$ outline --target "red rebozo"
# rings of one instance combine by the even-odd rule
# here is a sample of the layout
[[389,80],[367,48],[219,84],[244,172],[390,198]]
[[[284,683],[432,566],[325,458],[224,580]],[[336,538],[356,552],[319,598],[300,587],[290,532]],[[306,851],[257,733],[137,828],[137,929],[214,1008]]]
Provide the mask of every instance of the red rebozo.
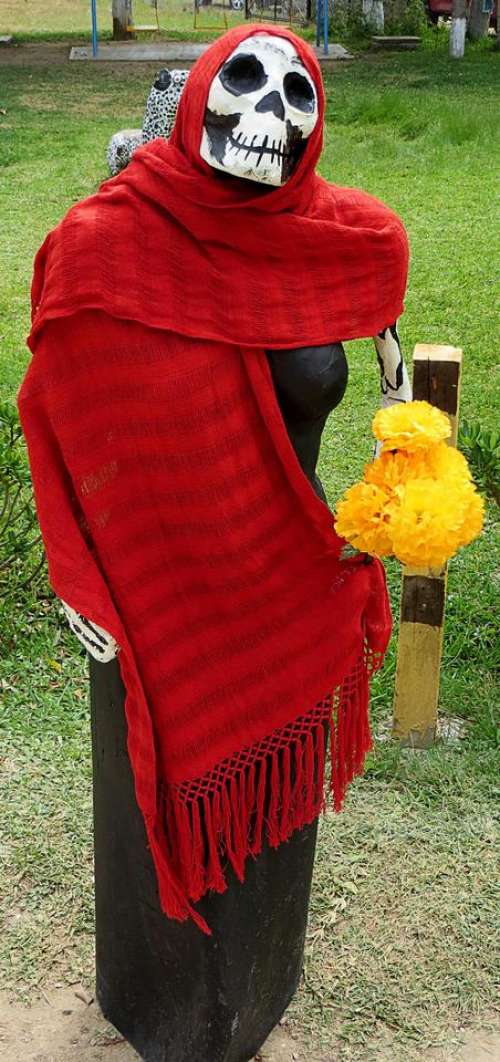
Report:
[[[285,30],[245,25],[228,33],[207,50],[189,75],[171,141],[158,140],[138,150],[128,168],[75,208],[47,238],[36,259],[33,295],[32,359],[19,399],[52,584],[57,595],[116,637],[125,687],[129,753],[166,914],[180,920],[191,917],[209,931],[194,905],[208,890],[224,891],[228,862],[243,881],[246,857],[259,853],[265,835],[274,846],[317,816],[324,804],[324,734],[330,727],[333,802],[339,808],[349,779],[361,768],[370,740],[367,710],[369,671],[380,662],[391,630],[383,570],[378,562],[342,561],[332,516],[301,471],[281,417],[264,351],[373,335],[401,315],[409,255],[403,225],[387,207],[360,191],[333,187],[315,174],[322,139],[323,95],[319,68],[309,46]],[[291,179],[281,189],[257,188],[250,182],[219,176],[198,155],[204,112],[211,79],[239,41],[259,30],[291,39],[317,85],[321,118]]]

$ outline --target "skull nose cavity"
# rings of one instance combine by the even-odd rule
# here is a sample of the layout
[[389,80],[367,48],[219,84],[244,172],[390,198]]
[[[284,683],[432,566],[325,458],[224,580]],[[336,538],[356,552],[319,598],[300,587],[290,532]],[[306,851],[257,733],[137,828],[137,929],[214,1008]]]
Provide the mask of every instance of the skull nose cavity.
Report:
[[258,113],[263,113],[272,112],[276,118],[284,120],[285,112],[283,101],[279,92],[275,90],[265,95],[256,106],[255,109]]

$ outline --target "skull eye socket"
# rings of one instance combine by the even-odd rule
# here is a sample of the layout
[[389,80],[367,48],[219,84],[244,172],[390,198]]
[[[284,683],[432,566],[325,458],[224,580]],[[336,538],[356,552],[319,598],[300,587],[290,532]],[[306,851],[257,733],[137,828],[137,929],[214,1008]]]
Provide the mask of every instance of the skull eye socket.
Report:
[[310,114],[314,112],[315,106],[315,97],[313,89],[307,78],[296,72],[290,72],[285,75],[284,82],[284,90],[287,101],[293,107],[305,113]]
[[240,54],[227,62],[223,67],[219,76],[224,88],[233,95],[238,96],[259,90],[266,84],[267,78],[262,63],[253,55]]

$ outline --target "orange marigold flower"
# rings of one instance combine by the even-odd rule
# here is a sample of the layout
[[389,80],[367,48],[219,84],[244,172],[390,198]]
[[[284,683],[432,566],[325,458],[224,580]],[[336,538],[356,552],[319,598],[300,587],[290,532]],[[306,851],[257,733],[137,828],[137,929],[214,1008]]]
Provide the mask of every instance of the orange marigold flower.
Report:
[[382,453],[389,450],[401,450],[412,452],[442,441],[450,436],[451,430],[448,418],[442,411],[423,401],[413,401],[408,403],[398,404],[378,411],[373,420],[373,432],[376,438],[382,442]]
[[389,494],[373,484],[361,482],[349,488],[337,506],[336,515],[336,533],[348,541],[358,550],[378,556],[392,554],[392,541],[388,531],[391,507],[394,503]]

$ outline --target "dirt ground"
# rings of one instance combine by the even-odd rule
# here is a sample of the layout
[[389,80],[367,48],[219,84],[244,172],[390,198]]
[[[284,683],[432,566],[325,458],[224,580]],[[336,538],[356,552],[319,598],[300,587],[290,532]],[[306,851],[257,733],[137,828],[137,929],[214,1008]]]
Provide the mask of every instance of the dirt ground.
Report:
[[[71,47],[89,43],[76,41],[55,43],[42,41],[38,43],[14,44],[6,46],[0,46],[0,72],[2,67],[19,66],[30,68],[34,66],[59,66],[69,64],[69,56]],[[118,74],[125,73],[129,68],[129,63],[123,62],[98,64],[108,68],[113,67]],[[192,66],[192,62],[185,60],[169,61],[169,67],[177,67],[188,68]],[[151,63],[156,70],[158,66],[158,60],[153,60],[141,63],[134,62],[132,66],[136,67],[141,65],[147,68]],[[79,62],[74,65],[81,66],[86,64]]]
[[36,65],[62,65],[68,61],[70,47],[68,43],[57,43],[41,42],[30,44],[13,44],[6,46],[0,46],[0,66],[19,65],[25,66]]
[[[94,1002],[88,999],[82,988],[75,987],[45,992],[45,997],[30,1007],[9,1003],[5,995],[0,997],[0,1062],[69,1062],[75,1058],[80,1062],[133,1062],[140,1057],[103,1018]],[[275,1031],[258,1058],[258,1062],[302,1062],[307,1058],[307,1062],[329,1062],[327,1056],[304,1054],[285,1029],[280,1027]]]
[[[0,995],[0,1062],[73,1062],[74,1058],[81,1062],[133,1062],[140,1058],[136,1053],[101,1016],[96,1005],[79,985],[50,991],[30,1007],[10,1002],[6,994]],[[424,1051],[421,1057],[424,1062],[500,1062],[500,1037],[500,1033],[464,1033],[462,1045],[451,1051]],[[275,1030],[254,1062],[336,1062],[336,1052],[313,1052],[294,1038],[283,1024]],[[382,1062],[386,1056],[383,1050],[376,1053]]]

